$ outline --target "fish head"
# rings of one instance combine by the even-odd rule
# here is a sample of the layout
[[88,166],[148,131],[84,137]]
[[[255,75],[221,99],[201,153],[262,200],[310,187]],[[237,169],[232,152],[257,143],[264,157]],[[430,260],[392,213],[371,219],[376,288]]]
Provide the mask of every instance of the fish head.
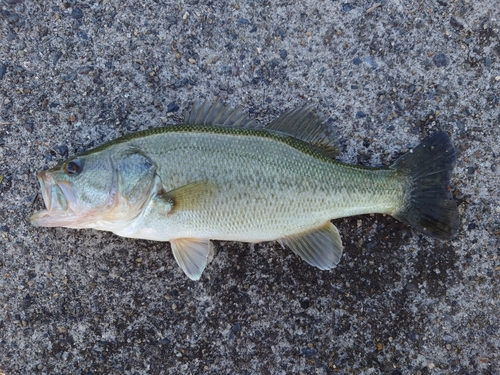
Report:
[[48,170],[39,172],[37,177],[41,190],[46,209],[35,213],[30,219],[31,223],[36,226],[50,227],[91,228],[110,230],[119,225],[123,225],[139,214],[150,194],[151,189],[154,184],[155,169],[153,164],[144,161],[145,157],[140,154],[138,158],[135,152],[114,153],[107,150],[98,152],[79,155],[69,159]]
[[61,226],[75,228],[87,227],[90,221],[97,219],[96,214],[98,209],[104,208],[109,201],[113,186],[114,175],[111,160],[107,158],[100,158],[92,155],[73,157],[48,170],[38,172],[37,177],[41,190],[46,209],[35,213],[30,219],[32,224],[36,226],[55,227]]

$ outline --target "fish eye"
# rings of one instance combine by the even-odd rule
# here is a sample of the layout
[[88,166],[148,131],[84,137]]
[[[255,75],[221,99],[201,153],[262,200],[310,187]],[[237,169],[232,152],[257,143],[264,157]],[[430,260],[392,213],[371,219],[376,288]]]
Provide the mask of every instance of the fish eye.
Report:
[[73,159],[75,160],[68,161],[65,166],[64,168],[65,172],[69,175],[75,175],[82,171],[82,165],[80,160],[78,159]]

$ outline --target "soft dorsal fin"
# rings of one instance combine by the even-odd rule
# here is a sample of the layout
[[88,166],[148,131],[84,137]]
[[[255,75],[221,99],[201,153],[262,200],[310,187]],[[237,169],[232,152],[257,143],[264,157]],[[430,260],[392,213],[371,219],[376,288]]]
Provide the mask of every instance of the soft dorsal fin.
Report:
[[195,103],[185,118],[185,123],[192,125],[213,125],[252,129],[262,127],[253,120],[249,119],[245,113],[239,108],[232,108],[217,101],[213,103],[207,101]]
[[213,259],[214,253],[213,247],[209,240],[201,239],[187,239],[176,239],[171,241],[171,245],[174,256],[178,264],[189,278],[192,280],[199,280],[204,269]]
[[299,139],[313,146],[326,156],[333,158],[337,156],[339,152],[338,142],[337,137],[333,131],[327,127],[325,118],[321,115],[311,106],[307,106],[289,110],[266,126],[266,129],[286,134]]
[[335,267],[339,263],[343,250],[342,242],[337,228],[332,223],[328,222],[321,227],[306,233],[299,234],[280,240],[280,243],[288,246],[293,252],[301,257],[305,261],[311,265],[323,270],[329,270]]

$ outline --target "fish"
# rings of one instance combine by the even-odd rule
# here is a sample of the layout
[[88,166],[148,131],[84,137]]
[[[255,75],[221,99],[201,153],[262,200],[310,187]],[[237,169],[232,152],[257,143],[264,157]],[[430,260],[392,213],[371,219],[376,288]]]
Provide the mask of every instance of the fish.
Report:
[[204,270],[214,257],[214,240],[256,243],[275,241],[290,249],[307,263],[321,270],[332,270],[341,261],[343,244],[338,230],[331,220],[349,216],[373,213],[387,214],[426,235],[445,241],[455,238],[459,225],[459,214],[449,186],[457,154],[447,133],[438,131],[388,166],[374,167],[346,164],[335,159],[339,152],[338,140],[323,115],[310,106],[291,109],[264,127],[251,119],[239,108],[232,108],[220,102],[205,101],[193,105],[182,124],[149,129],[126,135],[70,158],[50,169],[39,172],[37,176],[46,209],[37,212],[29,219],[34,226],[43,227],[89,228],[111,232],[124,237],[169,242],[176,262],[190,279],[199,280]]

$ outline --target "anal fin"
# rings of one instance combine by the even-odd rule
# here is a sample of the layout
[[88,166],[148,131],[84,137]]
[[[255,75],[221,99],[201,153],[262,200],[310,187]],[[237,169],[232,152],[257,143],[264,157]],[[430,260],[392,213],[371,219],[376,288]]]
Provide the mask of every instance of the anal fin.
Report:
[[210,240],[200,239],[179,239],[171,240],[171,245],[174,256],[178,264],[189,278],[192,280],[199,280],[204,269],[212,260],[214,255],[214,251]]
[[343,250],[342,242],[337,228],[332,223],[328,222],[321,227],[313,230],[309,232],[303,233],[282,239],[280,242],[289,247],[293,252],[301,257],[305,261],[311,265],[323,270],[329,270],[335,267],[339,263]]

